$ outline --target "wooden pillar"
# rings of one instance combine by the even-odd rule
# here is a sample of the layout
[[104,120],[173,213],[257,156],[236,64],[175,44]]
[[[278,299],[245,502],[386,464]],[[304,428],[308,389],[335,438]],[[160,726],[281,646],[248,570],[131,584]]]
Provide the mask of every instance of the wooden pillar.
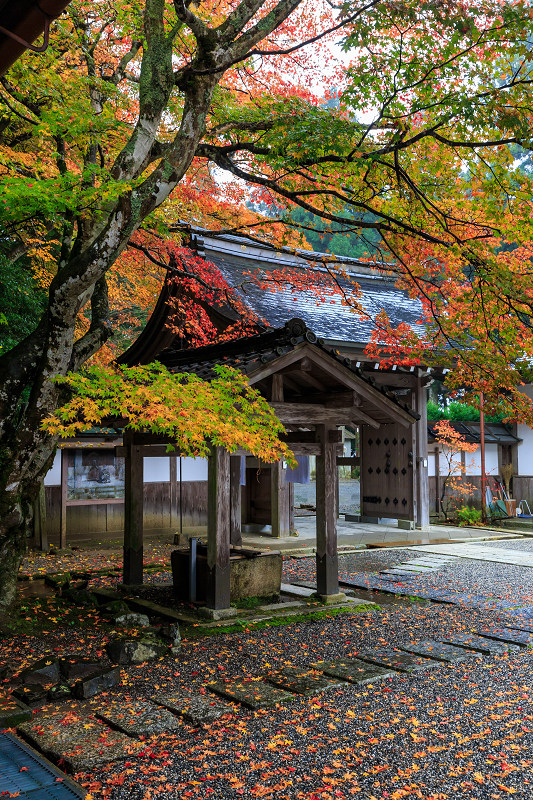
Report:
[[207,564],[207,583],[206,592],[207,606],[213,609],[224,609],[230,607],[230,456],[228,451],[221,447],[213,447],[208,462],[208,527]]
[[242,516],[241,501],[241,486],[240,482],[241,472],[241,456],[230,456],[230,543],[234,546],[242,546],[242,541],[241,520]]
[[434,450],[435,458],[435,495],[436,493],[435,509],[437,514],[441,514],[440,497],[441,490],[440,473],[440,468],[439,449],[438,445],[435,445],[435,452]]
[[428,526],[430,521],[429,512],[429,491],[428,468],[427,393],[427,388],[419,378],[416,389],[415,408],[420,418],[415,424],[416,450],[415,448],[416,462],[415,478],[416,482],[415,489],[416,504],[415,515],[415,523],[417,527],[422,529]]
[[61,490],[60,513],[60,541],[59,545],[60,549],[66,548],[67,542],[67,494],[68,488],[67,484],[68,472],[68,453],[65,448],[61,448]]
[[288,484],[289,496],[288,500],[289,504],[289,533],[295,530],[295,526],[294,503],[294,484],[295,483],[291,482]]
[[176,532],[179,523],[178,504],[178,487],[177,460],[177,456],[171,455],[169,459],[170,501],[170,520],[171,528]]
[[282,500],[281,495],[284,484],[284,472],[282,466],[282,461],[272,462],[270,471],[271,481],[270,486],[271,516],[272,538],[279,538],[282,536],[284,527],[282,517]]
[[337,446],[334,434],[337,430],[329,426],[321,425],[316,428],[321,447],[321,454],[316,457],[316,525],[317,535],[316,554],[317,576],[317,591],[319,595],[325,596],[338,594],[338,565],[336,520],[337,516],[336,499],[337,465],[336,466]]
[[127,435],[124,442],[126,450],[125,457],[125,490],[124,513],[124,555],[123,583],[128,585],[143,584],[143,490],[144,486],[143,475],[143,459],[141,447],[134,444],[130,435]]

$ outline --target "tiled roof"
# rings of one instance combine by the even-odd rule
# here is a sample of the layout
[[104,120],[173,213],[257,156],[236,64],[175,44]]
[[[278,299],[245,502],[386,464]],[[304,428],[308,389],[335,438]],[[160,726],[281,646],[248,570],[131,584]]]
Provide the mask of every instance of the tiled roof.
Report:
[[[502,423],[485,423],[485,443],[514,444],[523,441],[516,436]],[[480,422],[472,422],[450,421],[449,423],[452,428],[463,436],[464,440],[469,443],[480,443],[481,439],[480,428]],[[436,422],[428,422],[428,442],[434,442],[437,435],[435,428]]]
[[250,273],[268,278],[269,272],[286,267],[304,267],[308,273],[316,275],[317,283],[324,279],[324,267],[313,265],[296,256],[289,259],[278,251],[260,250],[245,242],[240,248],[236,248],[232,237],[233,248],[223,246],[223,240],[203,239],[197,252],[216,265],[229,285],[238,292],[253,312],[273,327],[280,327],[288,319],[295,316],[302,318],[317,335],[331,341],[364,344],[370,340],[376,314],[384,309],[394,327],[403,322],[420,330],[421,303],[395,285],[395,277],[372,268],[367,264],[341,261],[340,266],[348,272],[349,280],[339,277],[339,285],[349,295],[353,295],[353,281],[361,288],[362,296],[356,299],[364,309],[364,316],[353,311],[341,302],[340,293],[319,300],[314,292],[300,289],[296,290],[289,285],[279,290],[264,285],[260,288],[255,281],[248,278]]
[[215,365],[226,365],[237,369],[249,375],[262,366],[271,362],[305,342],[315,346],[348,369],[361,380],[405,410],[415,419],[419,416],[406,404],[400,402],[395,394],[378,385],[375,380],[353,365],[350,359],[342,357],[334,349],[325,346],[324,340],[318,337],[310,330],[302,319],[294,318],[281,327],[267,330],[265,333],[217,343],[201,347],[182,350],[172,346],[162,351],[158,356],[158,361],[174,372],[192,372],[204,379],[213,378]]

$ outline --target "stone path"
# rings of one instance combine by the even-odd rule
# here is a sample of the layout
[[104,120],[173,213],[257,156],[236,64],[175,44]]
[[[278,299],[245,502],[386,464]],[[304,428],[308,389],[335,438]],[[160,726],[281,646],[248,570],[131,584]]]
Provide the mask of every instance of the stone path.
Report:
[[[198,692],[179,690],[175,694],[124,704],[117,700],[103,705],[95,700],[81,706],[78,712],[71,710],[36,716],[18,726],[17,731],[48,757],[73,772],[88,772],[110,762],[134,758],[142,753],[146,745],[140,740],[178,729],[184,725],[205,725],[222,716],[235,714],[239,707],[252,710],[272,709],[281,704],[296,701],[301,695],[315,695],[332,688],[341,689],[349,684],[364,685],[394,678],[398,674],[430,669],[443,669],[447,664],[473,657],[491,656],[509,651],[518,652],[533,645],[533,627],[525,630],[510,624],[506,627],[489,627],[460,634],[443,634],[437,638],[400,642],[396,648],[378,648],[360,653],[354,658],[315,662],[302,669],[287,665],[282,669],[259,677],[251,675],[207,684]],[[44,793],[31,794],[32,800],[48,800],[56,795]]]
[[516,550],[497,548],[482,544],[459,543],[461,544],[431,544],[420,546],[414,546],[409,549],[419,551],[425,555],[430,553],[439,556],[449,556],[457,558],[464,558],[527,567],[533,567],[533,553]]

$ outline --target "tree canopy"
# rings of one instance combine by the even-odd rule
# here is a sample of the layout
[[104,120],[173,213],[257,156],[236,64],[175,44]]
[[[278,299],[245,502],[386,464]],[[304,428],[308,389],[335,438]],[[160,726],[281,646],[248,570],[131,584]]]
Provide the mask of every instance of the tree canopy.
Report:
[[[0,561],[9,564],[14,538],[20,543],[39,482],[50,464],[56,438],[41,428],[60,403],[62,388],[56,379],[81,368],[117,332],[124,337],[150,309],[163,269],[134,248],[171,239],[174,247],[190,223],[228,232],[241,230],[294,248],[299,224],[288,224],[296,209],[324,220],[327,230],[379,237],[380,260],[390,263],[408,289],[423,296],[427,333],[423,341],[402,330],[400,343],[412,358],[428,359],[441,351],[455,364],[457,380],[495,392],[495,374],[504,378],[515,407],[531,349],[529,267],[531,176],[516,164],[510,146],[530,150],[530,9],[526,2],[417,0],[330,3],[325,0],[226,0],[189,5],[183,0],[135,0],[118,4],[106,0],[74,0],[53,29],[49,50],[39,55],[25,54],[0,81],[0,213],[2,257],[31,274],[40,289],[33,319],[14,346],[0,355],[0,517],[7,521],[0,531]],[[397,338],[384,318],[375,345],[394,349]],[[284,213],[263,217],[245,209],[246,202],[274,205]],[[531,404],[521,403],[520,414],[531,414]],[[467,355],[456,357],[458,344]]]

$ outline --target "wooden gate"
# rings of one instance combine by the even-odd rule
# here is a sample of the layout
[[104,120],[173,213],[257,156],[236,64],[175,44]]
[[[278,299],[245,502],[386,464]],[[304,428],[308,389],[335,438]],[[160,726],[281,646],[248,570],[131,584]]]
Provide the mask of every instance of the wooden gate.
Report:
[[394,423],[381,425],[377,430],[365,425],[361,425],[361,516],[415,520],[414,495],[414,473],[415,455],[412,429]]

